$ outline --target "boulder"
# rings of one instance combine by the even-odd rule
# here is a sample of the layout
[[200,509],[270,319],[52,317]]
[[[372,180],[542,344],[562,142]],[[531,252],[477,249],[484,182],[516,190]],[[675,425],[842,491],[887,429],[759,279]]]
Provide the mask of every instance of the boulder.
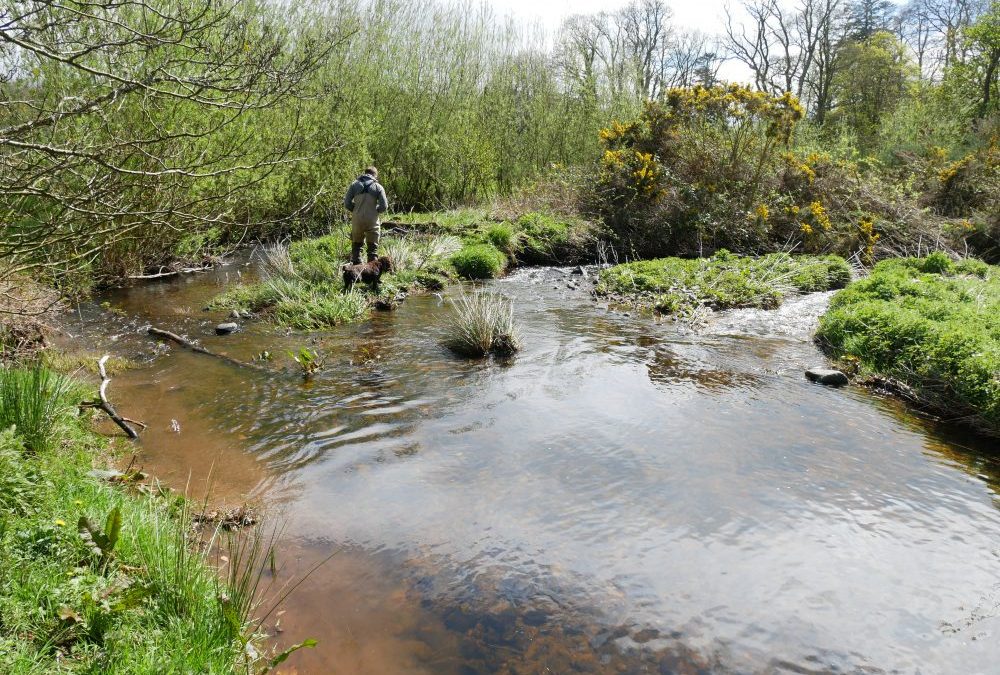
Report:
[[813,368],[805,371],[806,377],[811,381],[820,384],[832,386],[843,386],[849,384],[849,378],[842,372],[834,369],[822,368]]
[[582,266],[578,266],[572,270],[571,275],[578,275],[587,278],[589,275],[588,271]]
[[215,327],[215,331],[217,335],[227,335],[232,333],[238,330],[239,328],[238,324],[234,322],[228,322],[219,324]]

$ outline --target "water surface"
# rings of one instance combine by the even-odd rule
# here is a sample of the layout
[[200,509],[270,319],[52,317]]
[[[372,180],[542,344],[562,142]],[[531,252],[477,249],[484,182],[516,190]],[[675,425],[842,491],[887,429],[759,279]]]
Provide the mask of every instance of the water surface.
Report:
[[[151,425],[141,442],[144,466],[170,483],[235,504],[248,499],[267,505],[284,522],[282,579],[292,578],[335,550],[342,551],[300,586],[268,626],[284,645],[315,636],[321,644],[290,659],[297,672],[393,673],[566,672],[823,672],[996,673],[1000,656],[1000,515],[997,492],[1000,465],[992,443],[945,430],[859,388],[829,389],[806,382],[802,369],[824,362],[809,337],[827,294],[795,299],[776,312],[740,311],[717,315],[698,329],[611,310],[589,297],[590,282],[557,269],[527,269],[494,284],[514,301],[526,348],[509,362],[457,360],[439,345],[449,305],[432,296],[409,298],[397,312],[379,313],[368,323],[306,336],[251,323],[243,333],[217,338],[210,330],[222,315],[201,311],[208,298],[249,270],[238,263],[206,275],[126,289],[107,298],[119,314],[83,309],[79,332],[109,349],[145,358],[146,365],[115,378],[110,393],[123,413]],[[149,323],[200,339],[205,346],[246,360],[265,349],[274,354],[274,375],[248,371],[144,337]],[[326,366],[310,384],[287,371],[286,349],[318,348]]]

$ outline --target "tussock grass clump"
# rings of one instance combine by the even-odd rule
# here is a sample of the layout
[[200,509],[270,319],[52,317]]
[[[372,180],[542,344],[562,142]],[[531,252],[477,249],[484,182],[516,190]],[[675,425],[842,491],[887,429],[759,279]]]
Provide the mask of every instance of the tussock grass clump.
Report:
[[70,387],[68,379],[40,365],[25,368],[0,368],[0,430],[14,427],[28,450],[36,452],[46,449],[55,433],[54,426],[59,418],[67,409],[67,403],[64,399]]
[[846,261],[837,256],[795,256],[779,253],[756,257],[737,256],[723,250],[710,258],[696,259],[666,258],[622,264],[601,272],[596,292],[650,307],[667,314],[679,313],[699,305],[720,309],[743,307],[775,308],[788,294],[829,290],[844,287],[850,280],[850,269]]
[[513,308],[509,299],[500,293],[489,291],[478,291],[467,294],[462,294],[454,304],[454,313],[448,327],[448,334],[444,342],[445,346],[457,354],[470,357],[481,357],[491,353],[501,356],[511,355],[521,348],[521,340],[513,316]]
[[506,255],[491,244],[473,244],[465,247],[451,257],[451,262],[458,274],[464,278],[473,280],[493,278],[500,276],[506,268],[508,261]]
[[1000,434],[1000,270],[975,260],[954,262],[942,253],[925,257],[889,260],[878,263],[868,278],[856,282],[835,296],[827,313],[821,319],[816,339],[828,353],[854,365],[864,374],[876,375],[902,385],[916,400],[954,419],[960,419],[992,434]]

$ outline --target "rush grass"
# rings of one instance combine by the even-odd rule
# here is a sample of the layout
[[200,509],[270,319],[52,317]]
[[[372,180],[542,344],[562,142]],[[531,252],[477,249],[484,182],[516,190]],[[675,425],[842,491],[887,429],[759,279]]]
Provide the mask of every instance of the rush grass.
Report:
[[665,258],[622,264],[602,271],[596,289],[597,293],[650,308],[665,314],[679,314],[698,306],[720,309],[744,307],[776,308],[790,294],[820,291],[842,288],[851,280],[849,265],[839,256],[794,256],[783,252],[757,257],[737,256],[723,250],[708,258],[693,259]]
[[[250,630],[245,593],[217,573],[207,555],[191,547],[187,538],[189,521],[179,500],[129,491],[89,475],[97,457],[107,455],[109,440],[90,432],[88,421],[76,415],[73,403],[89,393],[74,386],[55,387],[56,376],[31,374],[37,368],[0,370],[0,386],[15,379],[19,388],[36,386],[35,400],[47,399],[48,425],[31,429],[13,425],[0,430],[0,666],[8,673],[227,673],[250,669],[245,644]],[[117,518],[120,532],[107,556],[94,554],[94,544],[78,532],[80,517],[87,517],[109,536]],[[4,421],[32,419],[32,411],[9,409],[37,405],[18,399],[0,401]]]
[[868,278],[855,283],[835,296],[828,311],[821,319],[816,339],[829,354],[859,368],[863,374],[877,375],[904,386],[911,396],[948,418],[963,421],[995,435],[1000,433],[1000,269],[976,260],[953,261],[941,252],[926,257],[889,260],[878,263]]

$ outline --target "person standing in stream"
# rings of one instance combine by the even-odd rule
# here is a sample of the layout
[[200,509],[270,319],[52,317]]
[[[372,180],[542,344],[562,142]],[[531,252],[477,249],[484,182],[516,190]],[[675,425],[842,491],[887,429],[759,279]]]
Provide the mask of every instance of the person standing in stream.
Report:
[[345,196],[344,205],[347,210],[352,212],[351,220],[352,224],[351,237],[352,243],[351,264],[360,264],[362,247],[367,243],[367,261],[376,260],[380,237],[380,222],[379,217],[388,207],[386,192],[378,182],[378,170],[373,166],[369,166],[349,187]]

